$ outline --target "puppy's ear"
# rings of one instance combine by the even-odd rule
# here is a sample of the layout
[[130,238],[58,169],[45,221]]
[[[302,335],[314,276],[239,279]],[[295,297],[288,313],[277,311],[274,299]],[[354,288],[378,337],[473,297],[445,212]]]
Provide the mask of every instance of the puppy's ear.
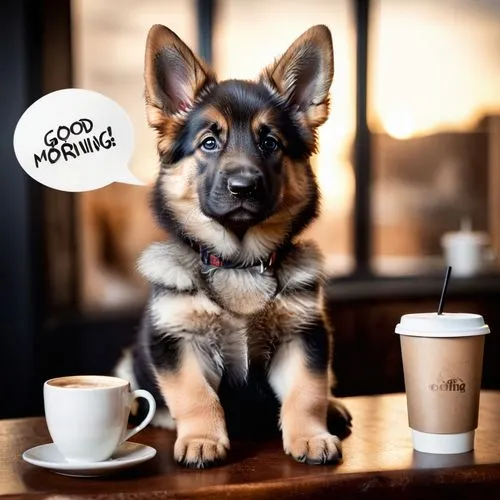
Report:
[[332,82],[334,69],[332,40],[330,30],[325,25],[318,25],[311,28],[299,37],[290,47],[282,57],[264,70],[260,77],[261,81],[269,84],[275,90],[285,98],[287,102],[301,113],[309,126],[314,127],[321,125],[328,118],[329,102],[329,89]]
[[214,74],[208,69],[204,63],[197,59],[193,53],[181,39],[173,32],[164,26],[160,25],[155,25],[150,29],[147,40],[145,59],[145,88],[146,106],[149,124],[155,128],[160,129],[165,121],[176,114],[189,111],[197,97],[216,80]]

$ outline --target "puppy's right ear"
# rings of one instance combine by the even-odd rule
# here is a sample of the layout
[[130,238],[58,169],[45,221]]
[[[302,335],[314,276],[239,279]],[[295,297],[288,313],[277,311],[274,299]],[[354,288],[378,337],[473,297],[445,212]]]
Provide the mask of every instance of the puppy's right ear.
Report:
[[160,25],[155,25],[150,29],[147,40],[145,59],[145,92],[147,116],[150,126],[159,130],[163,129],[165,122],[175,115],[185,113],[190,110],[198,96],[212,84],[216,82],[214,74],[200,61],[180,38],[173,32],[164,26]]

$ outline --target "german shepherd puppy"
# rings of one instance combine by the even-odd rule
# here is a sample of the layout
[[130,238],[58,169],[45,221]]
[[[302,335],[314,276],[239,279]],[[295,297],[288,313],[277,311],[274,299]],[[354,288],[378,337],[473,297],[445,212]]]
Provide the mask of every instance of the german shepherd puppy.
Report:
[[136,344],[117,367],[117,374],[129,378],[133,386],[151,390],[161,406],[155,424],[178,429],[174,455],[177,461],[199,469],[225,458],[231,434],[246,430],[258,435],[270,421],[276,430],[280,424],[285,452],[301,462],[318,464],[336,461],[341,457],[340,439],[328,431],[327,417],[334,417],[346,427],[352,419],[343,405],[331,396],[330,341],[321,307],[322,257],[312,242],[299,241],[299,235],[318,214],[319,192],[309,161],[316,148],[316,128],[327,119],[333,70],[332,36],[325,26],[314,26],[297,39],[283,56],[262,71],[257,81],[233,80],[218,82],[213,72],[168,28],[155,24],[148,34],[145,62],[146,109],[149,125],[157,131],[161,170],[153,192],[153,209],[159,223],[170,235],[168,242],[152,244],[141,256],[138,267],[151,286],[151,295]]

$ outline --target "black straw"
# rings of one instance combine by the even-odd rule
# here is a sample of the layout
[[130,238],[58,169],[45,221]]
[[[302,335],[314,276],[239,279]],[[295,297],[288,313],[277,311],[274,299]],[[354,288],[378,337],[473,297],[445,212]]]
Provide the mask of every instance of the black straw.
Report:
[[452,268],[450,265],[447,269],[443,286],[442,290],[437,314],[440,315],[443,313],[444,303],[445,305],[446,293],[447,289],[449,280],[451,274]]

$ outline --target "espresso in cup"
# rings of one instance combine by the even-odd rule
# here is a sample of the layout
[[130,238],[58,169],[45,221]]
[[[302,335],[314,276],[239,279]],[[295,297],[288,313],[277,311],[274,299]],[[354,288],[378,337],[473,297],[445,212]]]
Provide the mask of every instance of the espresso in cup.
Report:
[[[143,390],[131,391],[128,382],[117,377],[97,376],[72,376],[52,379],[44,383],[44,402],[47,425],[53,441],[63,456],[70,462],[94,462],[107,460],[122,443],[143,429],[153,418],[156,408],[155,400],[149,392]],[[149,402],[149,410],[147,416],[137,427],[127,431],[127,425],[131,406],[134,400],[143,397]]]
[[408,411],[409,425],[412,430],[413,447],[420,452],[451,454],[471,451],[474,447],[475,430],[478,424],[478,416],[485,335],[491,332],[482,317],[476,314],[454,313],[423,313],[403,315],[396,329],[396,333],[400,335]]
[[113,377],[103,377],[87,376],[85,377],[71,377],[55,379],[48,382],[50,386],[65,388],[102,388],[120,386],[122,382],[121,379],[117,379]]

